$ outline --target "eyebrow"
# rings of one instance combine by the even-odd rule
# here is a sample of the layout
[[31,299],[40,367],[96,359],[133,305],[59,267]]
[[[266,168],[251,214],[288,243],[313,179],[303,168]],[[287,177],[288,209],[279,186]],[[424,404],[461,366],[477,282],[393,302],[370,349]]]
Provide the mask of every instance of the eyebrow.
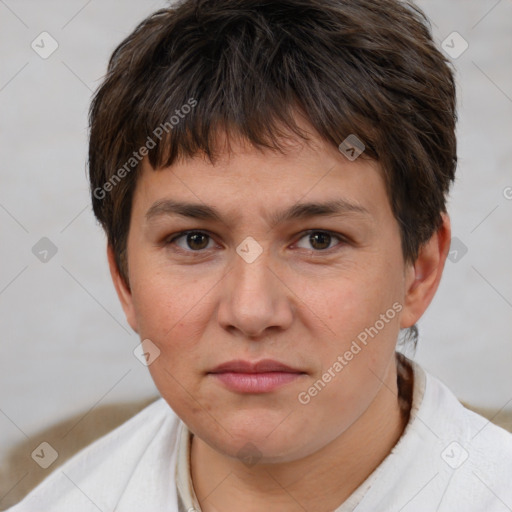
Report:
[[[271,227],[286,222],[299,219],[305,219],[320,216],[330,216],[351,214],[370,215],[369,211],[361,205],[353,203],[341,198],[324,202],[307,202],[295,204],[288,208],[273,213],[269,215],[269,222]],[[195,203],[185,202],[168,199],[156,201],[148,210],[145,215],[147,222],[162,216],[179,216],[196,219],[224,222],[221,213],[215,207],[200,203]]]

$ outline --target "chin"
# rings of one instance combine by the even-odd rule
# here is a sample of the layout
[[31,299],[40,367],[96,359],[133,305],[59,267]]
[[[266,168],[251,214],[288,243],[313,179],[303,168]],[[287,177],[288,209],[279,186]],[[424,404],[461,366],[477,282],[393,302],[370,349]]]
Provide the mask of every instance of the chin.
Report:
[[308,455],[316,450],[316,442],[310,441],[319,437],[312,432],[309,436],[303,425],[291,424],[286,424],[287,413],[280,414],[279,421],[266,419],[266,421],[249,414],[242,419],[238,417],[236,420],[221,423],[223,428],[214,431],[216,432],[196,430],[198,436],[218,452],[230,457],[244,461],[249,460],[249,468],[252,463],[265,464],[271,464],[289,462]]

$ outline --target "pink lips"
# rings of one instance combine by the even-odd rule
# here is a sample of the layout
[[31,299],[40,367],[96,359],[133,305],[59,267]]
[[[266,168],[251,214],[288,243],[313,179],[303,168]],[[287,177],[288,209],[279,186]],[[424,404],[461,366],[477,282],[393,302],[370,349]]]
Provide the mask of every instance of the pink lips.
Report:
[[218,366],[208,373],[219,380],[227,387],[233,391],[244,393],[260,393],[269,392],[304,375],[306,373],[290,367],[277,361],[266,359],[253,363],[241,360],[235,360],[224,363]]

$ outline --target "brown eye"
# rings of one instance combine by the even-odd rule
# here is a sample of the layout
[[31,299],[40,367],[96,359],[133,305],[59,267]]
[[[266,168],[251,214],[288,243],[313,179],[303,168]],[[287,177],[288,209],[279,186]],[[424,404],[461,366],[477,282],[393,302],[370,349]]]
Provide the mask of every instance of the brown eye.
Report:
[[332,237],[328,234],[319,232],[308,235],[312,246],[316,249],[322,250],[328,248]]
[[209,236],[203,233],[190,233],[186,235],[186,239],[188,246],[192,249],[196,250],[205,249],[208,244]]
[[[297,246],[306,249],[311,250],[311,246],[315,252],[324,251],[328,249],[332,248],[331,243],[337,239],[338,241],[342,241],[341,237],[336,236],[324,231],[310,231],[302,237],[297,244]],[[309,247],[300,244],[300,240],[307,240],[306,244],[309,244]]]
[[[176,244],[181,250],[191,252],[198,252],[211,247],[207,245],[212,242],[211,237],[207,233],[196,231],[191,231],[182,233],[168,242],[171,244]],[[181,242],[177,243],[179,239]]]

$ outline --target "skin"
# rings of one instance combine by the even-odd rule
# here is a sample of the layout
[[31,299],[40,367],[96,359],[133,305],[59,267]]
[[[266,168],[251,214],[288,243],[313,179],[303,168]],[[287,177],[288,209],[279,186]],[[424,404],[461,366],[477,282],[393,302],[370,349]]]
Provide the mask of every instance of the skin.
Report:
[[[129,286],[121,279],[110,248],[108,252],[112,277],[130,326],[144,339],[149,339],[160,349],[160,355],[148,368],[162,396],[193,432],[191,467],[193,485],[203,511],[300,511],[322,512],[335,509],[372,473],[400,438],[404,427],[397,399],[395,347],[400,328],[412,326],[424,312],[437,289],[449,247],[450,229],[448,216],[443,216],[443,225],[421,249],[416,263],[404,263],[398,224],[391,210],[379,164],[363,157],[352,162],[313,133],[309,144],[290,138],[285,154],[257,149],[241,141],[231,141],[231,152],[225,151],[214,165],[200,155],[154,172],[145,160],[134,195],[127,248]],[[221,363],[235,359],[257,361],[269,357],[305,372],[298,378],[269,393],[243,394],[231,391],[208,372]],[[396,302],[403,308],[308,404],[299,403],[298,394],[310,388],[365,329],[374,324]],[[271,226],[270,214],[298,203],[342,199],[365,209],[366,213],[351,211],[336,215],[291,220]],[[166,198],[216,206],[223,221],[193,219],[163,214],[148,220],[146,214],[153,204]],[[248,235],[255,239],[263,251],[253,263],[247,263],[235,250]],[[181,232],[194,229],[209,235],[191,246],[186,237],[170,241]],[[304,231],[312,229],[332,232],[342,238],[312,239]],[[238,455],[241,448],[252,453],[257,463],[248,467]]]

